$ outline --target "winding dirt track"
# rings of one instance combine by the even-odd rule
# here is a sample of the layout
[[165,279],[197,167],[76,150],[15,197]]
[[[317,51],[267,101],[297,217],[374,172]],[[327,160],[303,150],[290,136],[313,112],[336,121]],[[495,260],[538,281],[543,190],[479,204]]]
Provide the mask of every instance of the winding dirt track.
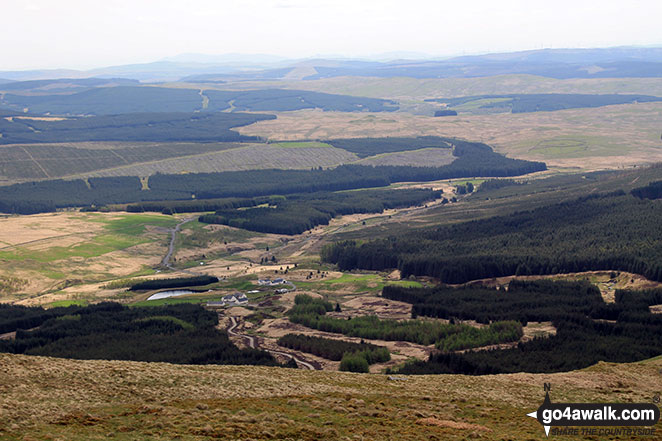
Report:
[[230,316],[231,325],[227,329],[228,334],[240,337],[245,338],[248,342],[249,347],[255,349],[262,349],[270,353],[287,357],[293,359],[299,365],[304,367],[309,370],[319,370],[310,363],[307,362],[298,358],[294,355],[290,353],[280,351],[276,351],[264,348],[259,348],[259,344],[256,344],[256,339],[252,336],[244,334],[240,334],[235,331],[239,323],[235,317]]
[[192,217],[191,218],[187,218],[179,222],[174,228],[170,230],[171,235],[171,239],[169,245],[168,251],[166,255],[162,260],[161,265],[170,269],[175,270],[170,263],[170,260],[174,252],[174,247],[175,243],[176,235],[181,229],[181,226],[185,224],[194,220],[196,218]]

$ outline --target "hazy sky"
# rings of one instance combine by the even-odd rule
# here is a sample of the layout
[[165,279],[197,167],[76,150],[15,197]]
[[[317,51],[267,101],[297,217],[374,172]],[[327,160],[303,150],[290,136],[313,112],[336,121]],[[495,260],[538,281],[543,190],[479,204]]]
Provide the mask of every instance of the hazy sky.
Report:
[[177,0],[0,0],[0,70],[39,68],[87,68],[121,64],[148,62],[183,53],[223,54],[228,53],[260,53],[296,57],[330,54],[349,56],[360,56],[395,51],[411,51],[439,55],[569,47],[602,47],[624,45],[662,45],[662,0],[627,1],[543,0],[401,0]]

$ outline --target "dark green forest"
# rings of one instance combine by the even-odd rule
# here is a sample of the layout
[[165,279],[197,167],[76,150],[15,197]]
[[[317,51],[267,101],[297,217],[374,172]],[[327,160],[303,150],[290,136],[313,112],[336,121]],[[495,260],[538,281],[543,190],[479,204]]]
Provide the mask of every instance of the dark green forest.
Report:
[[71,94],[38,94],[31,95],[23,94],[6,93],[0,103],[2,107],[21,111],[26,108],[32,113],[36,114],[75,115],[113,115],[130,113],[171,112],[192,112],[201,110],[202,100],[198,90],[152,87],[124,86],[113,87],[97,87]]
[[[234,197],[252,197],[278,194],[309,193],[387,186],[395,182],[415,182],[477,176],[516,176],[546,169],[545,163],[510,159],[496,153],[485,144],[454,141],[454,154],[458,158],[449,165],[438,167],[383,166],[343,165],[332,169],[320,170],[256,170],[229,172],[167,175],[157,174],[149,177],[149,190],[142,190],[142,185],[137,177],[90,178],[86,180],[57,180],[33,182],[0,187],[0,212],[27,214],[51,211],[59,208],[169,200],[212,199]],[[413,138],[412,143],[428,142]]]
[[522,283],[515,279],[504,289],[500,289],[469,285],[461,287],[440,286],[431,288],[406,288],[394,285],[383,287],[382,297],[412,304],[412,315],[457,320],[474,320],[480,323],[488,324],[495,320],[516,320],[525,325],[530,321],[551,321],[562,318],[570,311],[584,315],[608,316],[607,310],[611,311],[610,318],[616,319],[620,311],[604,303],[597,288],[593,285],[586,283],[571,283],[542,281]]
[[391,341],[406,341],[423,345],[435,344],[438,349],[445,351],[450,351],[501,343],[516,341],[523,335],[521,325],[509,322],[496,322],[487,327],[479,328],[461,324],[450,324],[432,321],[410,320],[406,321],[390,320],[383,320],[374,315],[353,317],[346,320],[325,315],[333,309],[331,304],[320,299],[314,299],[306,295],[301,294],[296,296],[299,300],[287,314],[291,322],[296,323],[325,332],[331,332],[353,337]]
[[322,259],[327,262],[336,263],[342,271],[357,268],[376,270],[399,268],[403,278],[413,275],[434,277],[445,283],[462,283],[479,279],[515,275],[538,275],[600,270],[618,270],[636,273],[656,281],[662,281],[662,247],[659,240],[662,235],[662,205],[654,201],[638,199],[621,191],[608,194],[595,194],[570,201],[508,215],[444,226],[411,230],[400,235],[367,242],[345,241],[330,245],[322,250]]
[[183,200],[165,201],[153,201],[127,205],[126,212],[161,212],[168,211],[171,213],[182,213],[203,212],[250,207],[271,202],[271,197],[257,197],[255,198],[228,198],[206,199]]
[[[97,87],[71,94],[56,93],[44,95],[42,89],[40,94],[27,94],[5,93],[0,100],[0,108],[21,112],[26,108],[34,114],[77,115],[112,115],[132,113],[175,112],[216,112],[230,109],[230,101],[237,111],[289,111],[314,108],[319,108],[328,111],[342,111],[346,112],[361,111],[379,112],[397,110],[398,106],[389,100],[297,90],[270,89],[256,90],[206,90],[127,85],[113,87]],[[203,100],[201,93],[208,98],[207,106],[203,108]],[[26,87],[38,87],[38,84],[24,84],[32,82],[21,82]],[[12,88],[11,84],[6,87]]]
[[641,199],[649,199],[653,200],[662,198],[662,181],[656,181],[651,183],[644,187],[636,188],[631,191],[631,194]]
[[5,352],[79,359],[127,360],[187,364],[241,364],[278,365],[271,355],[263,351],[251,349],[239,349],[231,343],[226,334],[215,329],[218,319],[217,314],[203,309],[199,305],[183,304],[149,307],[128,307],[115,303],[103,303],[85,307],[56,308],[47,310],[10,305],[0,305],[0,329],[17,332],[15,340],[0,340],[0,351]]
[[456,116],[457,116],[457,111],[448,109],[442,109],[444,110],[439,110],[435,111],[433,116],[437,117]]
[[143,113],[71,118],[61,121],[44,121],[29,119],[14,118],[10,121],[6,119],[0,119],[0,144],[53,143],[95,141],[130,141],[175,142],[187,141],[204,142],[225,142],[254,141],[258,138],[244,136],[229,129],[247,125],[264,120],[275,119],[276,115],[235,113],[163,113]]
[[160,289],[177,288],[199,286],[203,286],[216,283],[220,280],[217,277],[204,275],[206,276],[198,276],[174,278],[162,279],[148,280],[134,284],[130,287],[130,291],[153,290]]
[[447,98],[429,99],[425,101],[447,103],[449,107],[453,107],[474,101],[486,99],[507,99],[481,105],[479,109],[496,109],[518,113],[524,113],[542,111],[552,111],[576,108],[589,108],[606,106],[610,105],[662,101],[661,97],[645,95],[607,94],[602,95],[596,94],[507,94],[503,95],[483,95],[454,98]]
[[354,111],[385,112],[396,111],[398,107],[395,102],[382,99],[331,94],[310,91],[275,89],[265,89],[263,90],[229,91],[207,90],[203,93],[210,98],[210,103],[214,108],[225,105],[229,107],[228,103],[232,101],[235,108],[239,111],[290,111],[317,108],[328,111],[356,112]]
[[407,189],[405,190],[366,190],[336,193],[327,192],[323,193],[292,195],[273,201],[267,206],[238,210],[229,208],[216,211],[216,213],[203,215],[198,218],[200,222],[226,225],[258,232],[295,235],[320,225],[327,225],[332,218],[343,215],[361,213],[381,213],[386,209],[399,208],[419,205],[439,198],[441,193],[426,189]]
[[490,190],[495,190],[500,189],[506,187],[514,186],[527,185],[527,183],[520,182],[510,179],[489,179],[480,184],[478,188],[478,192],[486,192]]
[[339,340],[320,337],[308,336],[301,334],[287,334],[277,340],[278,345],[288,348],[309,353],[334,361],[340,361],[345,360],[344,364],[341,362],[340,370],[346,370],[356,372],[367,372],[366,367],[372,364],[377,363],[385,362],[390,360],[390,354],[388,348],[363,342],[359,343],[355,343]]
[[353,138],[329,140],[324,141],[336,147],[355,153],[358,157],[363,158],[380,154],[416,150],[424,148],[437,148],[452,149],[452,142],[457,142],[455,139],[432,136],[423,136],[414,138],[398,137],[374,138]]
[[648,306],[662,300],[662,291],[634,292],[617,292],[616,303],[604,303],[598,289],[587,282],[558,282],[547,280],[529,282],[512,280],[505,291],[478,287],[460,288],[437,288],[426,290],[388,288],[384,295],[413,303],[418,314],[436,317],[459,317],[478,319],[483,321],[510,319],[521,321],[533,320],[552,321],[557,330],[556,335],[536,338],[525,343],[520,342],[515,348],[459,353],[439,353],[431,355],[428,361],[417,361],[402,367],[399,372],[405,374],[425,374],[458,373],[474,375],[521,372],[554,372],[580,369],[601,361],[618,362],[632,362],[657,356],[662,353],[662,317],[650,313]]

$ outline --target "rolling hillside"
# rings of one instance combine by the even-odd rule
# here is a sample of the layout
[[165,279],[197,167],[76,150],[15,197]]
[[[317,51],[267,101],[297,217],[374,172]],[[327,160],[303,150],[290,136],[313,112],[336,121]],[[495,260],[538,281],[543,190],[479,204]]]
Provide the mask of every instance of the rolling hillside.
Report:
[[[143,439],[160,440],[257,439],[337,440],[354,439],[386,440],[545,439],[541,424],[525,415],[537,409],[544,399],[543,383],[552,383],[551,400],[562,402],[648,402],[662,391],[659,371],[662,367],[661,359],[621,365],[604,363],[579,371],[557,374],[514,374],[478,377],[456,375],[404,377],[242,366],[196,366],[110,361],[81,361],[0,354],[0,440],[31,439],[66,439],[71,441],[104,439],[127,440]],[[661,439],[658,433],[645,439]],[[559,440],[578,438],[554,436]],[[615,439],[604,435],[598,439]]]

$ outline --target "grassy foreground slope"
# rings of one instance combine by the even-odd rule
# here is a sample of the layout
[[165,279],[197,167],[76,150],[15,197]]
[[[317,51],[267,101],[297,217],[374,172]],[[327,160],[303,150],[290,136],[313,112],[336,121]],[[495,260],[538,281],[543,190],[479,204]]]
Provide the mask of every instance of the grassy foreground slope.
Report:
[[[197,366],[104,361],[81,361],[0,354],[0,440],[96,440],[100,439],[131,440],[285,439],[298,440],[337,440],[354,439],[377,440],[457,440],[466,439],[511,440],[545,439],[540,423],[525,416],[543,403],[543,381],[552,383],[552,402],[647,402],[662,391],[662,359],[622,365],[602,363],[584,370],[559,374],[516,374],[476,377],[454,375],[409,377],[405,380],[391,379],[386,376],[241,366]],[[555,436],[558,440],[578,438]],[[659,434],[645,439],[662,439]]]

